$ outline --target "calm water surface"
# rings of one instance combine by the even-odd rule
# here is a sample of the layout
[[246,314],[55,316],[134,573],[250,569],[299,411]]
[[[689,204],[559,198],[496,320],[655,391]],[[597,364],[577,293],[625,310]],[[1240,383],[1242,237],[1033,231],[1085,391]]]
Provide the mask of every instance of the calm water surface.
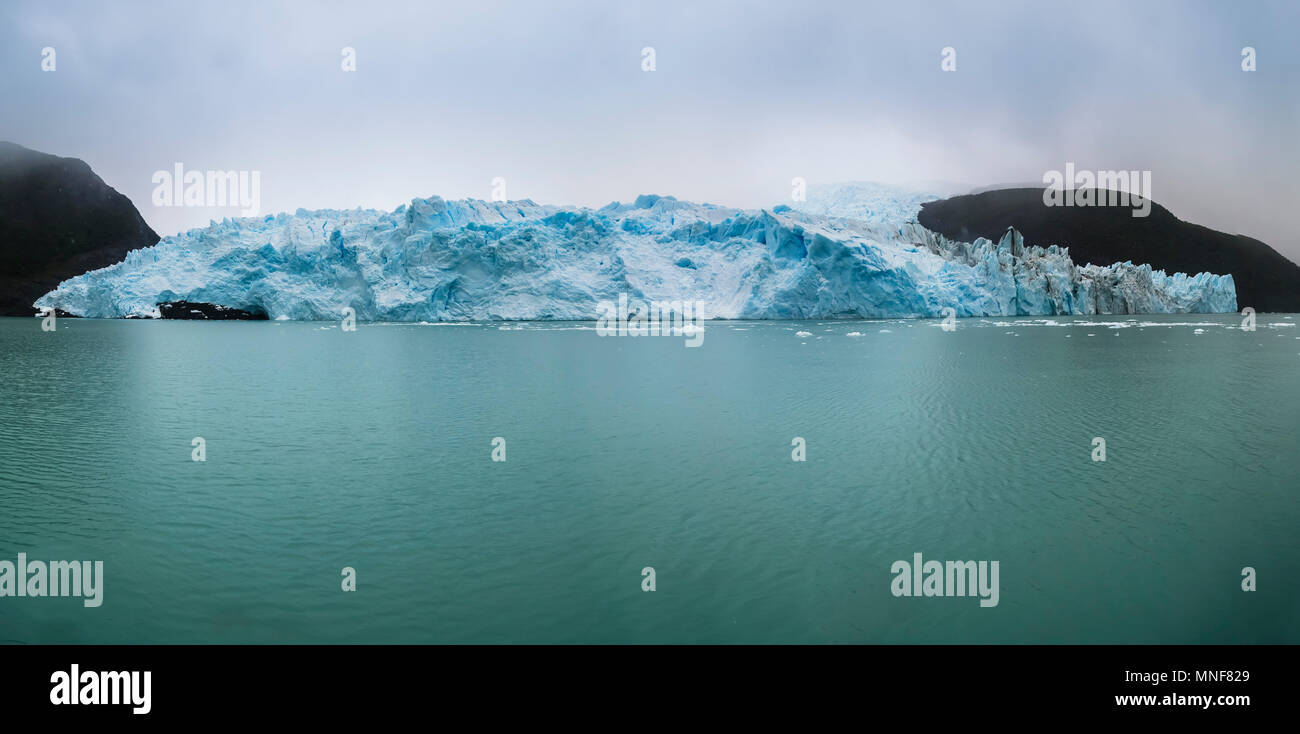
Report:
[[[0,318],[0,558],[104,560],[104,606],[86,610],[78,599],[0,598],[0,641],[25,643],[312,642],[1060,642],[1300,642],[1300,331],[1293,316],[1261,315],[1254,333],[1232,315],[963,320],[952,334],[930,321],[712,323],[700,348],[684,348],[682,337],[600,338],[586,324],[362,325],[355,333],[320,323],[59,320],[57,332],[41,332],[39,319]],[[933,560],[998,560],[1001,603],[982,609],[975,598],[894,598],[890,565],[919,551]],[[357,569],[358,592],[340,591],[340,569]],[[507,440],[507,462],[491,462],[493,437]],[[1106,438],[1107,462],[1091,461],[1093,437]],[[1241,569],[1258,573],[1258,592],[1241,591]],[[807,462],[790,460],[795,436],[807,441]],[[206,439],[207,462],[190,460],[195,436]],[[657,571],[657,591],[640,590],[645,566]]]

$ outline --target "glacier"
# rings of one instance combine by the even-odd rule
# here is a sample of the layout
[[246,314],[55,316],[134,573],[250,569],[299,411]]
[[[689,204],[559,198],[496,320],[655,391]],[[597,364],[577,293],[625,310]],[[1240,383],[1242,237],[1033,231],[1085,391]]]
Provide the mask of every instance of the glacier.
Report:
[[159,317],[158,303],[184,300],[266,313],[270,319],[336,320],[349,308],[365,321],[586,320],[596,318],[597,304],[623,295],[649,301],[692,300],[704,304],[706,318],[773,319],[939,317],[951,308],[958,317],[1036,315],[1236,312],[1236,290],[1231,275],[1167,273],[1144,264],[1076,265],[1065,247],[1028,245],[1013,228],[997,241],[954,242],[916,223],[921,204],[938,196],[895,186],[857,183],[811,188],[806,201],[760,209],[739,209],[651,195],[598,208],[540,205],[528,200],[501,202],[418,198],[390,212],[368,209],[306,211],[223,221],[163,239],[155,246],[131,251],[122,262],[66,280],[33,304],[86,317]]

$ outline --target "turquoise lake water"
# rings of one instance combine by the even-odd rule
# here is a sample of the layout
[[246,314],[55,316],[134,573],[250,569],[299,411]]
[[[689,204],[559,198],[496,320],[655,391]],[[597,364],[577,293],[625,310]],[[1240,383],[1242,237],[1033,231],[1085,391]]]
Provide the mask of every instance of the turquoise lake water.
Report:
[[[78,599],[0,597],[0,641],[24,643],[588,642],[687,643],[1213,643],[1300,642],[1300,331],[1293,316],[1264,314],[1251,333],[1236,315],[969,319],[947,333],[934,321],[712,322],[697,349],[680,337],[598,337],[589,324],[361,325],[353,333],[322,323],[59,320],[55,332],[42,332],[39,319],[0,318],[0,559],[103,560],[103,605],[89,610]],[[926,559],[999,561],[999,604],[983,609],[976,598],[898,598],[891,593],[891,564],[920,552]],[[356,569],[357,591],[340,590],[342,568]],[[492,462],[493,438],[505,438],[506,462]],[[1257,591],[1242,591],[1244,567],[1256,569]],[[1106,462],[1092,461],[1094,437],[1106,440]],[[655,592],[641,590],[644,567],[655,568]],[[806,462],[791,460],[795,436],[806,442]],[[192,461],[193,438],[205,440],[206,462]]]

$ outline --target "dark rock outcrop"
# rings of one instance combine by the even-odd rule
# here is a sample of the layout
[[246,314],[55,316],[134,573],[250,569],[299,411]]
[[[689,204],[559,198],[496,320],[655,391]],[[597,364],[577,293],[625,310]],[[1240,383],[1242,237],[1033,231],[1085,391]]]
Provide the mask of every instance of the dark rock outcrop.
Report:
[[268,320],[268,315],[263,311],[251,311],[214,304],[183,301],[165,302],[158,304],[159,311],[163,319],[186,320]]
[[1262,242],[1248,237],[1228,234],[1180,220],[1154,201],[1147,217],[1133,217],[1130,208],[1115,206],[1045,206],[1042,188],[1017,188],[988,191],[925,203],[917,219],[922,226],[956,240],[971,241],[981,236],[997,241],[1011,225],[1022,233],[1026,243],[1045,247],[1054,244],[1069,247],[1074,262],[1106,265],[1129,260],[1169,272],[1232,274],[1236,286],[1238,307],[1252,307],[1261,312],[1300,312],[1300,267]]
[[9,142],[0,142],[0,315],[32,316],[37,312],[31,303],[66,279],[121,261],[130,250],[154,245],[160,238],[145,222],[130,200],[103,182],[84,161],[37,152]]

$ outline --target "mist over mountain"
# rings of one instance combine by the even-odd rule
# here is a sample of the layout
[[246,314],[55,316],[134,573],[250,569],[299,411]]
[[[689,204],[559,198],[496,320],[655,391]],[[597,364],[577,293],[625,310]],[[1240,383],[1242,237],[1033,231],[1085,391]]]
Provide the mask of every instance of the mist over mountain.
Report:
[[64,280],[123,260],[130,250],[151,246],[159,240],[128,198],[107,185],[84,161],[38,152],[10,142],[0,141],[0,315],[32,316],[34,301]]

